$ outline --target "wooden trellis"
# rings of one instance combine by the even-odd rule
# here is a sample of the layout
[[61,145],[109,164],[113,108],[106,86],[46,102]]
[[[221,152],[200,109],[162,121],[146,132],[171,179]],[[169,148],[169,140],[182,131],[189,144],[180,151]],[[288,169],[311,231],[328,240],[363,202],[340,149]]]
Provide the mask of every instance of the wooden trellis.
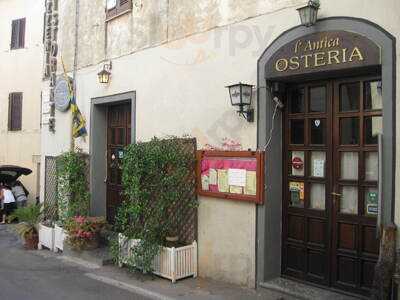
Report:
[[177,202],[176,206],[172,209],[169,217],[174,220],[178,226],[178,234],[181,241],[190,244],[197,239],[197,206],[192,205],[197,202],[196,183],[196,165],[195,161],[196,153],[197,148],[196,139],[189,138],[185,139],[178,140],[178,144],[180,142],[185,152],[190,153],[193,157],[193,165],[187,167],[190,169],[188,178],[186,179],[186,183],[182,184],[182,189],[185,184],[186,195],[181,201]]
[[57,158],[52,156],[45,156],[45,172],[44,195],[44,219],[50,221],[57,221],[58,219],[57,191],[57,163],[56,165]]

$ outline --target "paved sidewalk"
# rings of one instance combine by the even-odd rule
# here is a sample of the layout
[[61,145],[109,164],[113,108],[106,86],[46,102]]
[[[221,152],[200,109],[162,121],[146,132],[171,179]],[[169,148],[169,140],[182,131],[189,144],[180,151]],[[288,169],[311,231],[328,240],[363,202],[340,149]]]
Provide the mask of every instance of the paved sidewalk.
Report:
[[[4,297],[4,277],[8,277],[8,272],[4,270],[4,265],[11,270],[21,269],[17,275],[13,275],[19,290],[19,295],[33,291],[39,296],[52,296],[47,299],[107,299],[167,299],[185,299],[196,300],[205,299],[218,300],[222,299],[243,300],[263,299],[268,300],[321,299],[336,299],[347,300],[351,298],[329,294],[319,293],[317,289],[310,288],[312,292],[307,293],[302,290],[302,295],[297,294],[290,296],[282,289],[269,289],[261,288],[257,290],[242,288],[237,286],[202,278],[188,278],[173,284],[168,280],[153,276],[136,273],[129,273],[126,269],[122,269],[115,266],[100,266],[89,262],[44,250],[38,251],[25,251],[8,225],[7,227],[0,227],[0,299],[40,299],[40,297],[25,298],[11,297]],[[25,274],[20,272],[24,269],[28,270]],[[38,278],[30,278],[35,275]],[[38,291],[38,285],[42,290]]]
[[95,279],[83,275],[87,270],[76,265],[65,263],[53,257],[45,257],[38,255],[40,251],[28,251],[24,250],[21,243],[14,233],[11,233],[8,226],[0,225],[0,300],[35,300],[52,299],[56,300],[61,299],[70,300],[147,300],[151,299],[140,294],[129,291],[113,286],[107,285]]
[[35,255],[43,257],[47,259],[57,259],[63,264],[68,264],[77,265],[81,268],[83,275],[92,279],[100,281],[104,284],[119,288],[153,299],[191,299],[196,300],[205,299],[218,300],[222,299],[243,300],[247,299],[284,300],[293,300],[298,298],[286,295],[282,293],[264,289],[257,290],[243,288],[233,285],[202,278],[189,278],[179,281],[174,284],[170,281],[156,276],[146,275],[139,273],[130,273],[124,268],[121,269],[115,266],[99,266],[79,259],[67,257],[44,250],[42,251],[36,251]]

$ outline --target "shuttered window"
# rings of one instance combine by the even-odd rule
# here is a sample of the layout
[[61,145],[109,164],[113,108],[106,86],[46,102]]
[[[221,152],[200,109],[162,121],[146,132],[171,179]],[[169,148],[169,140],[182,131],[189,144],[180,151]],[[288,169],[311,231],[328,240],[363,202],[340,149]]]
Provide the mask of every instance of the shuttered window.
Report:
[[27,19],[23,18],[21,19],[13,20],[12,23],[11,42],[11,49],[15,49],[24,48],[25,44],[25,26],[26,20]]
[[106,3],[106,18],[107,20],[123,13],[132,9],[132,0],[107,0]]
[[13,93],[9,94],[9,106],[8,123],[8,127],[9,131],[17,131],[21,130],[22,126],[22,93]]

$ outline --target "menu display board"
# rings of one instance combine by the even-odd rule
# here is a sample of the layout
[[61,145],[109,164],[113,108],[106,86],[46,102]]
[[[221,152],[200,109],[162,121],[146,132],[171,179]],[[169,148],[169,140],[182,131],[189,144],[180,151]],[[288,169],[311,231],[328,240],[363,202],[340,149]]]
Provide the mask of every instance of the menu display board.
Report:
[[220,198],[243,201],[254,202],[260,204],[264,203],[264,153],[259,151],[197,151],[197,190],[199,195]]

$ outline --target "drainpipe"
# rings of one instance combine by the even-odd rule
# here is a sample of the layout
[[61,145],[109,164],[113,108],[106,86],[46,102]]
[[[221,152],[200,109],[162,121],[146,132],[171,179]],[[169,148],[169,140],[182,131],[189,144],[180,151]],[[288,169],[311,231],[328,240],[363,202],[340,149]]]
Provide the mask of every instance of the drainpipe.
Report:
[[[78,38],[79,18],[79,10],[80,2],[81,1],[77,0],[75,2],[75,26],[74,31],[75,29],[74,40],[74,49],[73,70],[73,94],[75,101],[77,101],[76,94],[76,83],[77,65],[78,45]],[[73,152],[75,149],[75,140],[73,136],[73,122],[71,122],[71,136],[70,147]]]

